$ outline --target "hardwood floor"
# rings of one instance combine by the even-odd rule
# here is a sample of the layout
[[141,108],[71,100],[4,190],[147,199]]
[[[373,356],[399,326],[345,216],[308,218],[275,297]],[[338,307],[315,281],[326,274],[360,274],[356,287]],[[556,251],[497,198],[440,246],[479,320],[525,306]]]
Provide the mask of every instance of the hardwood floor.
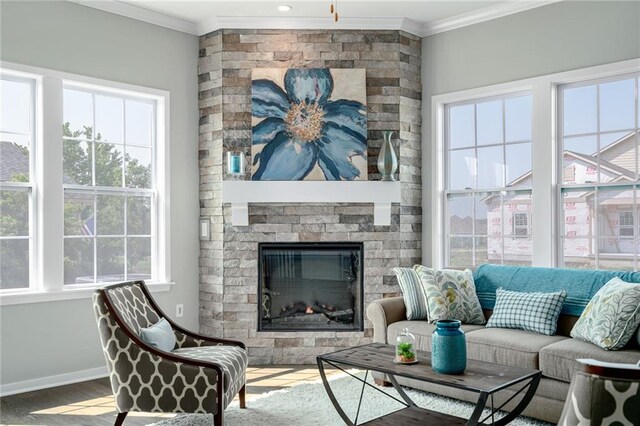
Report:
[[[61,425],[68,426],[77,425],[90,426],[113,425],[116,414],[114,402],[109,382],[107,378],[15,395],[0,398],[0,425]],[[319,380],[318,369],[314,366],[269,366],[267,367],[249,367],[247,374],[247,407],[251,407],[251,400],[260,394],[293,386],[302,383]],[[145,425],[176,416],[172,414],[130,413],[125,422],[125,426]],[[334,374],[337,372],[329,370],[326,374]]]

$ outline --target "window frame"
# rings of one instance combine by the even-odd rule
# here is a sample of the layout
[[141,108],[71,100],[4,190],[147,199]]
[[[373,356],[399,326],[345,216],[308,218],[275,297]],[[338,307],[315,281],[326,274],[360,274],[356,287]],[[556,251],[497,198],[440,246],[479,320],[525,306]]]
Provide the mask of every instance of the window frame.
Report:
[[29,182],[0,182],[0,190],[8,190],[18,192],[26,192],[28,196],[28,225],[29,233],[28,237],[29,245],[29,280],[26,287],[21,287],[13,289],[0,289],[0,295],[33,291],[38,288],[37,278],[34,272],[38,264],[37,250],[39,243],[36,216],[39,191],[37,183],[37,170],[40,164],[38,152],[41,145],[39,124],[40,118],[40,95],[42,88],[42,78],[38,75],[0,67],[0,76],[5,80],[20,82],[28,82],[31,87],[29,130],[30,141],[29,152]]
[[[97,289],[105,285],[100,283],[64,285],[64,255],[63,236],[64,210],[62,156],[63,88],[68,85],[93,91],[102,91],[116,96],[152,99],[156,103],[155,118],[156,127],[155,164],[155,205],[153,214],[156,218],[156,241],[152,243],[152,257],[155,249],[156,268],[155,278],[147,282],[153,291],[168,291],[174,283],[171,279],[170,188],[170,95],[168,91],[62,72],[4,61],[0,61],[0,72],[29,76],[37,79],[36,96],[35,130],[36,134],[35,168],[31,173],[35,188],[34,207],[32,213],[34,225],[33,232],[34,245],[32,256],[35,263],[31,276],[32,284],[29,288],[17,291],[10,289],[0,292],[0,306],[17,304],[87,298]],[[44,158],[59,158],[56,162],[48,161],[45,165]]]
[[[67,141],[81,141],[90,144],[95,159],[95,144],[112,143],[123,147],[122,178],[121,186],[116,187],[100,185],[96,182],[95,164],[92,164],[92,181],[91,185],[73,184],[63,184],[63,195],[66,201],[66,194],[71,193],[80,194],[94,197],[94,215],[98,215],[97,206],[99,196],[105,196],[114,195],[123,197],[125,219],[123,234],[116,237],[124,239],[124,273],[127,274],[128,247],[127,240],[131,236],[128,232],[126,222],[127,206],[129,198],[133,196],[142,196],[150,199],[151,221],[150,235],[135,235],[134,238],[143,237],[151,239],[151,283],[159,274],[157,256],[158,248],[156,243],[158,236],[157,215],[158,207],[156,186],[158,178],[157,168],[158,147],[157,130],[158,124],[157,107],[157,99],[152,97],[117,93],[102,87],[90,88],[86,85],[79,85],[75,82],[65,81],[63,85],[63,91],[67,89],[86,93],[92,95],[93,121],[94,128],[91,140],[83,138],[72,138],[62,137],[63,145]],[[96,105],[95,96],[105,96],[116,97],[123,101],[123,132],[126,127],[126,101],[142,102],[147,101],[153,105],[153,115],[151,145],[147,146],[127,143],[125,133],[121,142],[109,142],[96,140],[97,130],[95,129]],[[150,148],[152,152],[152,179],[151,188],[130,187],[126,185],[126,163],[123,158],[128,146],[142,148]],[[97,264],[97,248],[99,239],[113,237],[98,234],[97,227],[91,237],[93,241],[94,263],[93,271],[94,279],[98,279]],[[89,285],[97,285],[103,282],[99,281],[86,284],[74,283],[64,283],[64,289],[84,288]],[[74,235],[63,235],[63,241],[88,237]],[[129,276],[124,279],[129,281]]]
[[528,91],[533,94],[532,122],[532,167],[533,171],[532,192],[536,198],[532,206],[530,219],[531,228],[537,231],[531,235],[533,250],[532,266],[557,267],[561,262],[561,235],[562,225],[559,216],[559,204],[562,200],[559,195],[558,183],[563,169],[556,167],[558,163],[558,86],[620,76],[640,72],[640,58],[497,84],[433,96],[430,101],[431,111],[430,145],[425,143],[423,170],[431,170],[431,187],[423,187],[423,210],[426,222],[431,221],[430,232],[423,232],[424,262],[434,267],[444,268],[446,259],[447,222],[444,193],[446,186],[446,134],[445,107],[449,104]]
[[[598,201],[598,194],[602,191],[627,189],[631,191],[640,190],[638,155],[639,146],[638,133],[640,126],[638,122],[638,90],[640,75],[640,69],[632,71],[622,72],[611,75],[583,79],[579,81],[559,84],[556,86],[557,96],[557,164],[558,182],[556,186],[556,191],[558,199],[556,215],[558,231],[557,244],[558,248],[557,265],[565,268],[565,258],[564,254],[565,242],[569,237],[565,236],[565,220],[563,194],[573,192],[593,190],[596,199],[594,208],[595,218],[594,233],[585,238],[591,240],[591,244],[594,248],[593,259],[596,268],[599,267],[601,259],[621,258],[630,255],[626,253],[606,253],[600,249],[606,240],[614,237],[602,235]],[[568,136],[575,137],[595,136],[597,140],[597,150],[598,154],[602,149],[600,140],[602,135],[614,134],[629,131],[636,131],[636,181],[630,182],[602,182],[600,175],[602,171],[600,154],[596,159],[596,178],[594,182],[576,183],[565,183],[564,178],[563,141],[565,137],[563,130],[564,90],[596,85],[596,131]],[[618,130],[600,131],[600,84],[632,79],[634,83],[634,114],[635,128],[631,130],[622,129]],[[632,260],[633,270],[637,272],[639,253],[632,253]],[[639,236],[623,237],[618,234],[615,239],[624,241],[635,240]],[[633,209],[637,211],[637,200],[634,200]]]
[[[472,233],[467,235],[457,234],[451,235],[447,197],[452,196],[468,196],[472,198],[479,196],[515,196],[519,194],[527,194],[532,195],[532,189],[528,187],[507,187],[507,167],[502,172],[503,186],[495,187],[455,189],[450,189],[449,172],[452,152],[468,150],[473,150],[477,165],[478,149],[501,147],[504,165],[506,166],[507,156],[507,147],[528,144],[534,145],[532,140],[524,140],[506,141],[506,104],[508,100],[531,95],[530,91],[523,91],[516,91],[485,97],[480,97],[444,104],[444,156],[443,163],[444,176],[443,203],[444,230],[445,238],[443,252],[444,267],[451,267],[451,238],[470,238],[472,242],[472,261],[475,266],[477,255],[476,240],[486,238],[488,243],[492,237],[487,230],[487,235],[476,234],[476,202],[472,199],[473,211]],[[450,112],[452,108],[458,107],[472,104],[474,111],[474,145],[453,148],[449,147]],[[489,144],[478,144],[478,105],[497,101],[501,101],[502,135],[502,142]],[[505,239],[514,238],[514,235],[505,235],[505,217],[502,204],[501,206],[501,226],[503,230],[500,237],[502,249],[501,262],[504,262],[504,255]],[[476,185],[479,178],[479,173],[476,169]]]

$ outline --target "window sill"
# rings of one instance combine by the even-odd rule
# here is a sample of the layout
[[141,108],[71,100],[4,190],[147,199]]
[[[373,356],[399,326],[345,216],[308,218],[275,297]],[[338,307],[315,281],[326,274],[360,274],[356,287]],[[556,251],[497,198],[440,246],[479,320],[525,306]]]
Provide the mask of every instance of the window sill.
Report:
[[[26,304],[46,302],[50,302],[90,298],[95,291],[103,286],[88,286],[88,287],[69,289],[61,291],[49,292],[32,292],[28,291],[0,294],[0,306]],[[169,291],[174,284],[173,282],[153,282],[146,285],[152,293]]]

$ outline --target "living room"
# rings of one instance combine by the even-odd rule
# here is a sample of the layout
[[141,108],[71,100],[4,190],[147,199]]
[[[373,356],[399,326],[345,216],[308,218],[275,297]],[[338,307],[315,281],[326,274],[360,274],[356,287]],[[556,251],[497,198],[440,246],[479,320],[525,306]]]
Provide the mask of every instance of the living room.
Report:
[[[0,423],[15,425],[104,425],[403,424],[500,424],[529,425],[601,423],[639,424],[640,298],[638,193],[640,184],[640,1],[421,1],[299,0],[277,1],[34,1],[0,0]],[[610,392],[600,404],[587,404],[590,392]]]

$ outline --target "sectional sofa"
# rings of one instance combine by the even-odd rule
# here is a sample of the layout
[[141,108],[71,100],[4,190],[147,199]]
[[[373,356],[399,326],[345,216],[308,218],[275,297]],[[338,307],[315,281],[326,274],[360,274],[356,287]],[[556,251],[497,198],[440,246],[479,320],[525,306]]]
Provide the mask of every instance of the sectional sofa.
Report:
[[[620,363],[637,363],[640,359],[640,347],[636,334],[622,350],[606,351],[592,344],[569,337],[571,329],[593,295],[614,276],[640,285],[640,273],[484,265],[474,271],[475,289],[487,319],[495,303],[495,291],[499,287],[514,291],[529,292],[550,292],[564,290],[568,293],[558,324],[557,335],[549,336],[516,329],[488,328],[482,325],[462,325],[466,334],[468,359],[472,359],[541,370],[543,376],[535,396],[523,414],[556,424],[560,418],[574,370],[577,366],[576,359],[587,358]],[[415,335],[418,349],[427,351],[431,350],[431,336],[435,326],[425,321],[407,321],[405,306],[402,296],[373,301],[367,308],[367,316],[373,324],[375,342],[394,344],[399,333],[405,328]],[[418,389],[472,402],[477,399],[477,395],[460,390],[407,379],[399,379],[400,384]],[[494,402],[498,406],[512,394],[505,390]],[[377,381],[383,381],[383,376],[376,376]]]

